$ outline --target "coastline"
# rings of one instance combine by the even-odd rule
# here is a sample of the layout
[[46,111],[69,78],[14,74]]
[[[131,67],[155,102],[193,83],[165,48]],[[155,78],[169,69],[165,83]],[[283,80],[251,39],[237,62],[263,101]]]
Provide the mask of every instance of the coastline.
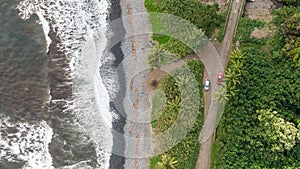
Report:
[[[101,44],[101,39],[97,39],[100,47],[96,49],[95,38],[86,39],[91,35],[91,28],[95,33],[102,30],[103,22],[106,18],[106,13],[107,7],[105,1],[93,1],[90,3],[83,3],[79,10],[73,5],[77,2],[69,3],[56,3],[56,2],[44,4],[42,3],[28,5],[25,0],[19,8],[22,12],[21,17],[28,18],[35,13],[42,15],[44,34],[50,36],[52,41],[47,54],[48,64],[47,80],[50,90],[48,94],[50,101],[46,105],[48,116],[47,122],[53,129],[54,133],[52,141],[49,145],[49,149],[52,159],[54,167],[60,167],[85,163],[86,167],[90,166],[104,168],[106,165],[106,154],[101,146],[108,142],[102,142],[102,135],[105,135],[106,126],[100,126],[105,123],[96,123],[100,125],[95,125],[96,120],[92,121],[92,126],[84,124],[85,122],[90,123],[90,119],[95,119],[99,120],[99,112],[95,117],[95,114],[89,114],[89,112],[94,112],[95,106],[90,104],[96,102],[90,102],[85,105],[87,99],[96,100],[91,93],[85,94],[88,92],[93,92],[96,90],[91,90],[84,92],[86,90],[77,90],[83,87],[91,87],[95,83],[88,83],[90,86],[83,86],[78,83],[78,80],[90,81],[94,75],[94,72],[85,77],[79,76],[90,71],[85,69],[79,73],[81,64],[75,59],[80,59],[87,54],[81,51],[83,50],[89,54],[92,55],[93,59],[97,58],[96,50],[100,50],[101,46],[106,46]],[[87,11],[88,7],[94,6],[97,10]],[[50,32],[45,25],[45,21],[49,22]],[[85,45],[93,44],[93,46],[87,49]],[[74,71],[74,63],[78,64]],[[92,70],[97,68],[91,64]],[[89,21],[87,24],[81,20]],[[85,109],[80,109],[83,104]],[[88,127],[93,127],[92,132]],[[73,11],[79,12],[74,14]],[[75,71],[79,74],[74,74]]]
[[151,91],[148,84],[149,81],[150,67],[147,62],[148,55],[149,51],[152,47],[150,43],[151,29],[150,22],[144,6],[144,0],[137,1],[133,0],[126,0],[121,2],[122,18],[124,27],[126,31],[125,39],[122,41],[122,45],[121,47],[125,57],[123,62],[126,79],[126,98],[124,102],[124,106],[126,109],[127,119],[124,127],[125,147],[125,160],[124,169],[148,169],[149,163],[149,157],[152,153],[151,126],[150,122],[151,120],[151,111],[149,111],[150,105],[149,95]]
[[118,81],[118,90],[116,96],[114,96],[110,103],[110,108],[114,111],[118,118],[113,120],[113,127],[112,131],[113,135],[113,143],[112,154],[110,160],[110,168],[124,168],[133,169],[148,168],[149,162],[149,154],[151,154],[152,144],[147,138],[151,138],[151,128],[149,122],[151,118],[149,112],[150,105],[149,94],[151,91],[148,84],[150,71],[147,62],[147,58],[150,47],[150,36],[149,32],[151,31],[149,20],[145,18],[146,10],[144,6],[144,1],[138,1],[127,0],[123,1],[117,0],[112,0],[109,12],[109,21],[112,22],[109,27],[112,34],[109,38],[107,48],[114,56],[114,62],[109,64],[116,72],[112,72],[110,74],[117,73]]
[[[113,35],[108,38],[107,46],[107,50],[113,54],[114,58],[113,63],[106,65],[108,67],[106,68],[104,64],[100,69],[100,75],[101,73],[101,69],[111,69],[109,66],[113,66],[113,70],[118,68],[118,85],[119,89],[116,94],[116,98],[123,100],[125,96],[125,90],[126,92],[125,83],[125,74],[123,70],[123,66],[120,65],[124,58],[124,54],[121,48],[121,41],[114,45],[114,41],[118,41],[118,38],[124,39],[122,38],[125,37],[125,30],[122,23],[121,16],[122,11],[120,4],[120,0],[111,0],[110,5],[108,17],[109,25],[109,31],[111,31]],[[124,154],[125,148],[125,140],[118,137],[119,133],[123,135],[124,133],[124,128],[126,121],[126,114],[122,113],[124,111],[124,107],[116,106],[114,105],[114,101],[111,100],[109,104],[110,106],[110,110],[115,112],[119,118],[112,121],[112,131],[116,131],[112,133],[113,137],[113,141],[112,152],[120,152],[117,154],[111,153],[109,164],[109,168],[113,169],[117,168],[122,169],[124,168],[125,160]],[[114,25],[112,22],[119,19],[120,24]]]

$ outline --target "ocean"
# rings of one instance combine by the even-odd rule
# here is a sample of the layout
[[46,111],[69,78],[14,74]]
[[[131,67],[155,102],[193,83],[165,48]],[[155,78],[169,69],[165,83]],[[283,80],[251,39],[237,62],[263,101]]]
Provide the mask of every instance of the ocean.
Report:
[[[120,12],[117,1],[108,2],[104,0],[1,0],[0,5],[0,113],[1,117],[0,124],[0,168],[48,169],[55,168],[115,168],[114,165],[121,168],[124,161],[123,157],[115,156],[111,154],[115,140],[110,129],[115,129],[122,133],[125,120],[112,105],[114,97],[122,97],[122,71],[115,76],[110,76],[110,72],[115,70],[118,64],[122,59],[122,53],[117,45],[110,51],[106,51],[107,44],[114,35],[114,28],[109,27],[109,21],[119,16]],[[122,140],[117,143],[124,144]]]

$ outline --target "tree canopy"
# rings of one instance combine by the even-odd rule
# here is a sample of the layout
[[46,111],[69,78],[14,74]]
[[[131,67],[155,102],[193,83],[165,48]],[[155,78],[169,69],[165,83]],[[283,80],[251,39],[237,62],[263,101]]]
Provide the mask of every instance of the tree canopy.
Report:
[[282,27],[284,33],[286,37],[285,40],[286,43],[283,49],[283,50],[287,56],[288,57],[292,59],[299,67],[300,65],[300,12],[295,14],[294,15],[286,20]]

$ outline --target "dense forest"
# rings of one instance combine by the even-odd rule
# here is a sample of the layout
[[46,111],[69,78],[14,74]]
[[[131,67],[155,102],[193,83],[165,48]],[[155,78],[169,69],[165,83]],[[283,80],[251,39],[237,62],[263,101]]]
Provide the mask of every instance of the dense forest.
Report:
[[[234,41],[240,40],[241,46],[238,51],[233,51],[225,75],[226,91],[221,92],[219,99],[226,99],[225,111],[215,134],[212,151],[212,168],[220,169],[253,168],[274,169],[272,168],[295,169],[300,168],[300,57],[300,9],[298,0],[278,0],[286,6],[282,8],[273,10],[273,20],[269,23],[262,21],[241,17],[239,21]],[[206,6],[195,0],[182,1],[178,0],[146,0],[145,4],[148,12],[160,12],[177,15],[189,21],[203,30],[206,36],[211,36],[214,30],[219,29],[218,39],[221,40],[224,34],[223,29],[228,9],[226,14],[218,14],[218,5]],[[150,158],[150,168],[194,168],[199,146],[198,139],[203,119],[203,105],[200,106],[196,124],[182,141],[164,154]],[[161,100],[160,93],[156,93],[153,99],[153,107],[152,116],[161,115],[151,123],[155,133],[161,133],[171,126],[179,113],[180,101],[178,85],[173,77],[164,77],[157,88],[167,94],[165,100]],[[174,60],[168,58],[178,59],[193,51],[181,42],[171,37],[154,34],[152,37],[156,50],[149,55],[149,62],[152,67],[159,67]],[[199,93],[202,98],[202,79],[203,67],[200,61],[190,61],[188,64],[191,70],[198,74],[197,79],[199,87]],[[255,28],[261,29],[265,27],[274,30],[270,37],[260,38],[251,37],[251,34]],[[159,105],[163,102],[168,103],[164,109],[159,109]],[[156,24],[152,19],[151,24]]]
[[[236,39],[241,37],[241,47],[239,53],[243,61],[237,72],[235,64],[236,52],[233,52],[226,73],[226,84],[235,91],[233,95],[228,91],[228,99],[224,115],[218,127],[215,140],[213,147],[213,168],[219,169],[236,168],[288,168],[293,169],[300,168],[300,83],[300,66],[299,62],[300,44],[299,38],[300,22],[300,9],[292,6],[288,6],[273,11],[274,17],[272,23],[265,23],[260,21],[241,18],[237,32]],[[265,26],[274,27],[276,30],[270,38],[257,39],[249,36],[255,27],[261,28]]]

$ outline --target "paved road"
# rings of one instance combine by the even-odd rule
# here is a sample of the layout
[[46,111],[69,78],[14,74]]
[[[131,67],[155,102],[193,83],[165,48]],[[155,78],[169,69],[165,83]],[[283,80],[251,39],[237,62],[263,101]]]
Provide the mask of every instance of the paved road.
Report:
[[[219,111],[221,105],[217,101],[213,93],[219,90],[219,86],[216,85],[216,81],[217,73],[216,71],[224,71],[227,66],[232,47],[233,39],[235,31],[242,5],[246,1],[242,0],[232,0],[232,6],[229,18],[227,24],[226,31],[220,50],[219,55],[217,55],[223,64],[220,70],[220,63],[216,62],[209,64],[204,63],[208,76],[212,82],[212,87],[210,93],[210,101],[205,97],[205,119],[203,127],[200,134],[200,143],[201,143],[198,155],[197,163],[195,169],[211,169],[211,155],[212,137],[216,126],[218,122],[217,120]],[[208,106],[210,108],[207,110]]]
[[[151,140],[146,140],[142,138],[151,136],[151,128],[150,124],[140,124],[137,122],[151,120],[151,117],[138,110],[147,108],[146,100],[149,98],[143,98],[143,96],[147,96],[149,95],[142,92],[148,90],[143,87],[143,83],[147,80],[147,74],[141,74],[142,70],[147,68],[146,64],[147,54],[144,50],[149,44],[149,35],[145,34],[148,30],[150,31],[149,21],[145,17],[139,18],[134,14],[145,13],[145,9],[143,5],[144,1],[128,0],[121,1],[123,22],[126,32],[126,37],[128,37],[123,43],[122,50],[127,58],[123,61],[123,65],[126,65],[125,73],[128,80],[126,88],[129,89],[126,95],[134,97],[126,99],[130,102],[124,104],[132,108],[127,115],[128,120],[124,130],[126,135],[133,139],[127,139],[125,153],[126,158],[124,167],[129,169],[147,169],[149,163],[148,158],[144,158],[150,154],[151,146]],[[234,29],[237,22],[240,6],[241,8],[241,0],[234,0],[228,24],[220,52],[218,53],[212,43],[208,43],[201,51],[192,56],[200,59],[204,64],[207,74],[211,81],[210,100],[205,99],[206,107],[205,119],[200,139],[201,146],[199,152],[196,169],[210,169],[210,156],[212,135],[214,131],[219,108],[219,104],[212,93],[217,92],[221,88],[217,84],[217,74],[220,72],[224,72],[224,64],[226,67],[232,45],[232,41],[234,34]],[[162,67],[161,70],[166,72],[170,72],[176,68],[184,64],[183,60],[178,61]],[[139,34],[143,34],[142,37],[135,36]],[[140,73],[141,76],[136,76],[136,73]]]

